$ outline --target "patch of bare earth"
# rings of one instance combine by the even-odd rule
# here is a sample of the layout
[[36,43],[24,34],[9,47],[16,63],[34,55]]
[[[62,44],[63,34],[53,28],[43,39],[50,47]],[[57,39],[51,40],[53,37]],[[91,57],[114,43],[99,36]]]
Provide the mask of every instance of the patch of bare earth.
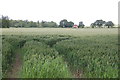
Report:
[[19,78],[19,74],[22,64],[22,58],[20,57],[22,57],[20,53],[16,53],[15,58],[15,60],[12,65],[12,68],[9,72],[8,70],[7,77],[10,78]]
[[83,74],[82,76],[83,72],[80,70],[76,70],[76,72],[75,70],[73,74],[74,78],[83,78]]

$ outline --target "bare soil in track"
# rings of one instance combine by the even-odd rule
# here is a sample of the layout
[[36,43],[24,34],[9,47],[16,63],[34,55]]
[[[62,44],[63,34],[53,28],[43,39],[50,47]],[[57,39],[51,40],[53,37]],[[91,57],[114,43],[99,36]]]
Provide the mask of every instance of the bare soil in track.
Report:
[[15,59],[12,65],[12,67],[10,71],[8,71],[7,76],[9,78],[19,78],[19,73],[21,69],[22,65],[22,57],[21,52],[20,54],[18,49],[17,52],[15,56]]

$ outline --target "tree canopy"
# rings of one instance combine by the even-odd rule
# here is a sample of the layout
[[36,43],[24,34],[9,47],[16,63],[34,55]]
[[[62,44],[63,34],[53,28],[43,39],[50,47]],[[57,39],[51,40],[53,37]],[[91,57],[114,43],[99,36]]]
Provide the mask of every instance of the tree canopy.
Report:
[[[74,22],[70,21],[69,21],[66,19],[61,20],[59,23],[59,26],[56,22],[52,21],[43,21],[39,22],[41,21],[33,22],[35,21],[21,20],[13,20],[8,18],[10,17],[6,16],[2,16],[0,19],[0,27],[7,28],[11,27],[20,28],[18,27],[23,28],[42,28],[43,27],[48,28],[46,27],[51,28],[56,28],[60,27],[65,28],[70,28],[74,26]],[[114,25],[115,24],[111,21],[109,21],[107,22],[101,19],[97,20],[94,22],[90,24],[92,25],[89,25],[93,28],[98,27],[100,28],[106,26],[109,28],[111,27],[111,29]],[[80,21],[78,25],[79,28],[84,28],[85,26],[86,25],[82,22],[84,21]]]
[[81,28],[85,28],[83,27],[85,26],[83,22],[81,22],[83,21],[79,22],[79,26],[77,27]]
[[7,16],[2,16],[2,22],[1,20],[2,24],[2,28],[9,28],[10,26],[9,21],[9,17]]
[[105,23],[105,27],[106,26],[109,28],[114,26],[114,23],[111,21],[109,21]]
[[64,19],[60,21],[60,25],[58,26],[63,27],[72,27],[74,24],[75,23],[71,21],[69,22],[65,19]]
[[111,21],[105,22],[107,21],[101,20],[96,20],[93,24],[92,22],[90,26],[93,28],[96,27],[100,27],[105,26],[103,27],[107,26],[109,28],[114,26],[114,23]]

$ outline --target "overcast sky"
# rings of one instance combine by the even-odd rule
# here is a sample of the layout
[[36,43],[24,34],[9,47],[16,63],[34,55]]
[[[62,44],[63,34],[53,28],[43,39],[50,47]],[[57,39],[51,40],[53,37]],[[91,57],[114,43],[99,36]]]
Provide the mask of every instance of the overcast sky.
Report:
[[54,21],[58,23],[63,19],[67,19],[68,21],[72,21],[76,24],[77,24],[81,21],[83,21],[85,25],[89,25],[93,22],[98,19],[102,19],[106,21],[112,21],[116,24],[118,24],[118,1],[120,0],[0,0],[0,15],[5,15],[9,16],[10,19],[18,19],[27,20],[25,19],[36,21],[43,21],[41,20],[50,21]]

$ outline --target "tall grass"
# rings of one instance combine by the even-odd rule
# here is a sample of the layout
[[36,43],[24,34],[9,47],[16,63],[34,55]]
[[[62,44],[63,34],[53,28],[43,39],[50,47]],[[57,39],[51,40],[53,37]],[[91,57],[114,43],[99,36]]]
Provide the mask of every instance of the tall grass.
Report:
[[118,57],[118,47],[117,36],[96,36],[94,37],[81,37],[76,39],[68,40],[63,41],[59,42],[54,46],[55,48],[59,53],[59,54],[63,56],[64,58],[69,64],[73,69],[76,69],[84,71],[84,76],[90,78],[117,78],[118,76],[118,62],[119,64]]
[[21,77],[24,78],[67,78],[71,76],[70,72],[67,66],[62,59],[63,58],[59,56],[57,52],[57,51],[54,50],[50,48],[46,45],[40,42],[33,41],[29,41],[31,42],[28,42],[24,45],[23,50],[24,52],[22,53],[26,53],[24,55],[24,61],[21,73]]
[[21,28],[23,29],[3,29],[3,36],[4,34],[3,41],[3,48],[2,46],[3,52],[3,72],[5,73],[7,69],[11,64],[11,60],[14,56],[14,50],[18,48],[22,48],[22,55],[23,63],[20,75],[21,78],[67,78],[74,77],[73,74],[76,70],[80,70],[83,71],[83,77],[92,78],[117,78],[118,76],[118,50],[118,46],[117,29],[68,29],[60,28],[54,29],[55,28],[48,29],[50,28],[41,29],[43,28],[35,29],[27,29]]

